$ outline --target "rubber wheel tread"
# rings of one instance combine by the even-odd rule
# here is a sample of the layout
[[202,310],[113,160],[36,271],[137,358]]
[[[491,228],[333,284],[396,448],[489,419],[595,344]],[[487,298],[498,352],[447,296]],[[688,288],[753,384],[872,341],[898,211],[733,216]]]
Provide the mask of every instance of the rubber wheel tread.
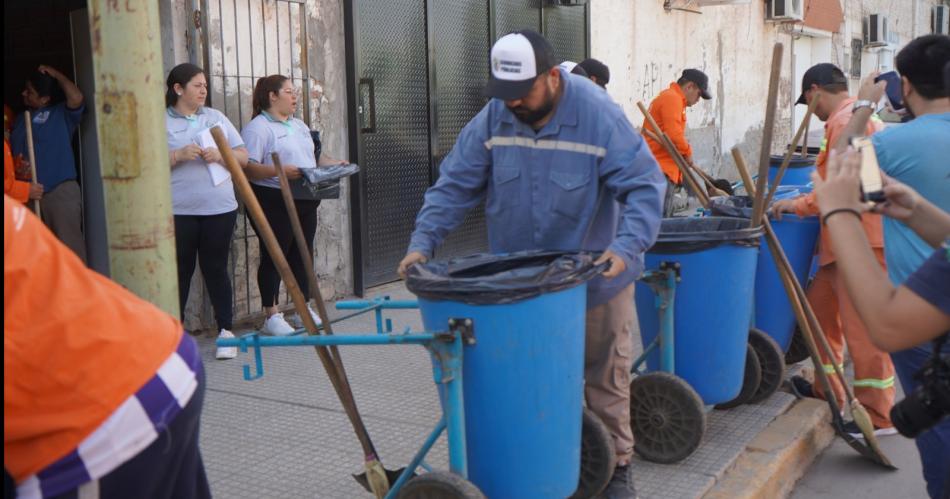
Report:
[[585,407],[583,411],[580,474],[578,488],[569,498],[574,499],[586,499],[595,497],[606,488],[613,474],[616,463],[616,456],[613,438],[607,427],[594,412]]
[[788,350],[785,354],[785,361],[786,365],[792,365],[806,360],[810,358],[807,346],[801,332],[800,328],[796,325]]
[[663,372],[654,372],[635,377],[631,384],[631,425],[635,440],[634,450],[646,460],[664,464],[679,462],[693,453],[701,443],[706,424],[704,405],[702,400],[693,388],[682,379],[672,374]]
[[760,386],[762,375],[762,368],[757,354],[752,346],[747,343],[747,351],[743,383],[740,393],[732,400],[715,405],[715,409],[720,410],[730,409],[749,402],[751,398],[755,395]]
[[786,366],[784,353],[776,341],[766,333],[758,329],[752,328],[749,332],[749,344],[755,351],[761,367],[761,381],[758,388],[747,403],[755,403],[762,402],[778,391],[782,384],[784,379]]
[[444,471],[434,471],[417,476],[408,481],[397,494],[397,499],[486,499],[484,494],[472,483],[458,475]]

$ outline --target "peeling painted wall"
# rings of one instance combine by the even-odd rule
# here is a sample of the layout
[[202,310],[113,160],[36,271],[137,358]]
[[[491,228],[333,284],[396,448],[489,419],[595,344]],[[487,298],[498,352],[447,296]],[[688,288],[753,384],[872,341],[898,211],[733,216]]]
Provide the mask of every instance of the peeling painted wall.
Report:
[[[311,129],[320,131],[324,155],[342,159],[347,158],[345,59],[343,6],[341,0],[307,0],[303,5],[282,0],[255,0],[251,2],[227,0],[208,2],[208,11],[203,13],[206,33],[195,30],[195,12],[204,3],[199,0],[161,0],[162,23],[163,62],[166,73],[177,64],[188,61],[208,67],[211,105],[226,113],[239,131],[251,118],[251,97],[257,77],[277,73],[292,77],[295,85],[307,91],[308,108],[301,103],[298,116],[310,124]],[[349,185],[344,181],[339,200],[324,200],[319,209],[315,251],[315,265],[323,297],[330,299],[351,293],[353,288],[350,232]],[[250,224],[239,218],[230,256],[235,300],[235,321],[255,318],[261,311],[256,275],[259,259],[258,240]],[[214,327],[213,314],[200,274],[196,270],[185,315],[186,328],[202,329]],[[205,36],[209,41],[207,48],[202,45]]]
[[[662,1],[594,0],[591,4],[591,55],[604,61],[611,69],[611,82],[607,90],[623,107],[634,124],[640,126],[644,120],[636,107],[636,101],[649,102],[679,76],[682,69],[693,66],[709,74],[713,100],[701,102],[687,111],[687,138],[693,146],[697,164],[715,175],[730,179],[738,178],[729,150],[737,144],[752,167],[756,164],[762,138],[772,47],[776,41],[785,45],[782,68],[777,119],[772,148],[773,153],[782,152],[790,141],[797,123],[792,123],[792,104],[797,97],[800,83],[793,80],[792,39],[801,35],[792,26],[765,22],[765,2],[755,1],[749,4],[701,7],[701,14],[678,11],[665,12]],[[843,0],[845,19],[841,34],[833,35],[832,62],[840,65],[849,57],[851,38],[862,36],[862,18],[871,13],[883,13],[889,16],[890,25],[898,34],[900,42],[888,50],[894,52],[913,38],[930,31],[930,8],[940,0]],[[864,53],[864,61],[877,60],[877,48]]]

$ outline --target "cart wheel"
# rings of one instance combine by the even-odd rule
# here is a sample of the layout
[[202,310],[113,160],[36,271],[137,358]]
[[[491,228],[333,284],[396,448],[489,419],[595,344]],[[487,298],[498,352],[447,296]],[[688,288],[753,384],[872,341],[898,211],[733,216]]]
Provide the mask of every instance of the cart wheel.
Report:
[[785,361],[786,365],[796,364],[810,358],[806,343],[798,326],[796,325],[788,351],[785,354]]
[[747,345],[747,352],[745,364],[744,377],[741,391],[737,397],[729,401],[715,405],[715,409],[724,410],[733,408],[748,402],[758,390],[762,379],[762,369],[757,355],[754,349],[751,345]]
[[616,463],[615,447],[612,435],[602,421],[592,411],[585,407],[583,411],[580,474],[578,489],[572,494],[571,499],[586,499],[595,497],[606,487],[612,476]]
[[749,332],[749,342],[758,357],[761,368],[761,381],[758,388],[747,403],[757,403],[765,400],[777,391],[783,382],[786,367],[782,350],[775,340],[766,333],[758,329],[752,328]]
[[646,460],[665,464],[678,462],[687,457],[700,445],[705,429],[705,414],[703,401],[688,383],[672,374],[663,372],[654,372],[644,375],[638,376],[631,382],[631,425],[635,440],[635,451]]
[[439,471],[434,471],[417,476],[409,480],[402,488],[396,496],[400,499],[485,499],[484,494],[473,484],[467,480],[451,472]]

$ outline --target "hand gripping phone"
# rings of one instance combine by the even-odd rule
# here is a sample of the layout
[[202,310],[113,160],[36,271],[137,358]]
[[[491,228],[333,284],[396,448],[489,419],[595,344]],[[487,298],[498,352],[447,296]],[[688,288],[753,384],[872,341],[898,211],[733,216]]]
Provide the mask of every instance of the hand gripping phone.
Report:
[[889,106],[893,111],[899,115],[905,115],[907,110],[903,101],[901,79],[899,75],[896,71],[889,71],[879,75],[875,78],[875,82],[886,81],[885,96]]
[[885,196],[883,190],[883,179],[873,144],[869,137],[852,137],[850,143],[861,154],[861,167],[860,171],[861,187],[861,197],[862,201],[867,202],[879,203],[885,201]]

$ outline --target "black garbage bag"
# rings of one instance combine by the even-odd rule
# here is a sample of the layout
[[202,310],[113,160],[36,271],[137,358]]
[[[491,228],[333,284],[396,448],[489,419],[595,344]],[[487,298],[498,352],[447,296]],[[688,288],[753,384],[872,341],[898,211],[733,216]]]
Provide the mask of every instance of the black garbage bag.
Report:
[[[330,199],[339,197],[339,182],[342,178],[353,175],[359,171],[359,166],[355,164],[349,164],[345,165],[336,165],[328,167],[312,168],[300,168],[301,175],[300,184],[306,191],[297,193],[299,189],[295,189],[295,198],[300,199],[312,198],[313,199]],[[292,187],[295,187],[292,182]]]
[[757,247],[764,230],[761,226],[750,228],[749,219],[714,216],[709,217],[669,218],[662,219],[658,240],[648,252],[652,253],[671,254],[696,252],[717,247],[726,244],[744,246]]
[[443,261],[435,261],[410,267],[407,272],[406,286],[414,294],[425,299],[456,301],[476,305],[515,303],[541,295],[577,286],[589,280],[604,270],[606,266],[593,264],[595,256],[589,253],[573,253],[542,251],[527,251],[507,254],[480,254]]
[[751,219],[752,215],[752,211],[753,199],[749,196],[730,196],[728,197],[716,197],[710,199],[710,211],[713,216]]

